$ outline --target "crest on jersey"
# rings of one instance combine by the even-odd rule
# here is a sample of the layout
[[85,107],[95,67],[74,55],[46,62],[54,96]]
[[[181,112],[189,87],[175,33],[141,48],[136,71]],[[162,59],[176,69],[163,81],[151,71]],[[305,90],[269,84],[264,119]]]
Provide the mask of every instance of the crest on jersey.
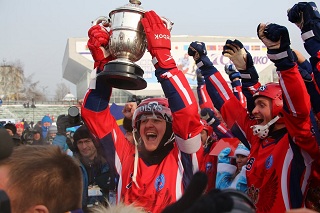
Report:
[[163,188],[165,184],[165,176],[162,174],[160,174],[156,179],[154,185],[155,188],[157,192],[158,192],[163,189]]
[[267,86],[265,85],[263,85],[259,87],[258,90],[258,91],[262,91],[266,90]]
[[210,171],[213,167],[211,162],[207,162],[206,165],[206,172]]
[[273,161],[273,157],[271,154],[266,160],[265,165],[266,169],[270,169],[272,167],[273,163],[274,159]]

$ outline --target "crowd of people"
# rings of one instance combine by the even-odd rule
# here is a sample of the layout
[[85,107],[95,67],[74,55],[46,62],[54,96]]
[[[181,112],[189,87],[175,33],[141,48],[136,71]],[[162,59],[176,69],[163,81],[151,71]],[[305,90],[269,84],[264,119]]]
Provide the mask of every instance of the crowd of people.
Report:
[[[148,52],[151,54],[156,76],[165,96],[128,101],[123,109],[125,133],[120,128],[109,109],[112,87],[100,81],[95,82],[95,86],[89,88],[80,106],[81,122],[71,122],[67,115],[60,115],[54,127],[49,116],[44,116],[39,126],[35,126],[30,143],[21,144],[22,125],[7,124],[0,130],[1,144],[11,151],[0,152],[0,192],[4,194],[0,206],[4,212],[137,212],[169,213],[178,212],[320,212],[320,157],[319,153],[320,137],[320,45],[320,15],[315,2],[299,2],[287,11],[288,20],[300,27],[305,49],[309,55],[308,59],[298,51],[291,49],[290,35],[286,27],[275,23],[259,23],[256,34],[267,49],[267,56],[275,65],[280,80],[262,85],[250,53],[240,41],[227,39],[222,54],[231,61],[224,67],[230,81],[226,81],[207,56],[206,43],[199,41],[190,42],[187,55],[192,57],[197,67],[197,98],[194,94],[183,72],[177,68],[177,64],[170,53],[171,47],[170,33],[159,16],[153,11],[146,11],[141,21],[146,35]],[[94,68],[98,74],[103,71],[104,65],[115,58],[111,55],[105,56],[102,47],[106,47],[110,39],[110,31],[102,25],[95,25],[88,30],[88,47],[94,59]]]

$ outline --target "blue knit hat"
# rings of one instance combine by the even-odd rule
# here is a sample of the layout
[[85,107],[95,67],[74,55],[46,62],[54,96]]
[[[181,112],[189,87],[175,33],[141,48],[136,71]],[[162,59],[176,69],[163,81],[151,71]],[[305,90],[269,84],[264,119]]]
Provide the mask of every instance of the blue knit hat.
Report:
[[42,123],[49,122],[51,125],[52,123],[52,121],[50,117],[46,115],[42,118],[42,119],[41,123],[44,124]]
[[250,150],[242,143],[240,142],[237,147],[234,154],[236,156],[238,154],[245,155],[243,156],[248,156],[250,154]]

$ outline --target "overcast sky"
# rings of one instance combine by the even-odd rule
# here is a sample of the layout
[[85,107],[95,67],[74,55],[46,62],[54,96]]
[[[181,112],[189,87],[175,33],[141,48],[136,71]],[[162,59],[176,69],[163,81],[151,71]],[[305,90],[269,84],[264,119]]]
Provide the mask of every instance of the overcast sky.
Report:
[[[32,81],[40,81],[40,88],[48,94],[49,100],[53,98],[57,84],[63,82],[69,86],[72,93],[75,94],[75,86],[62,78],[62,61],[68,37],[87,37],[87,32],[91,25],[91,21],[102,15],[108,16],[110,11],[128,3],[128,0],[56,0],[52,1],[42,0],[0,0],[0,63],[13,63],[19,61],[23,66],[26,76],[34,75]],[[256,28],[259,23],[272,22],[287,26],[289,30],[293,48],[300,50],[308,58],[308,54],[304,51],[299,29],[287,19],[286,11],[299,1],[289,0],[270,0],[266,1],[252,0],[241,1],[237,0],[225,0],[221,1],[207,0],[190,1],[172,0],[141,0],[141,6],[146,10],[154,10],[161,16],[165,16],[175,23],[171,34],[176,35],[228,36],[233,37],[241,36],[256,37]]]

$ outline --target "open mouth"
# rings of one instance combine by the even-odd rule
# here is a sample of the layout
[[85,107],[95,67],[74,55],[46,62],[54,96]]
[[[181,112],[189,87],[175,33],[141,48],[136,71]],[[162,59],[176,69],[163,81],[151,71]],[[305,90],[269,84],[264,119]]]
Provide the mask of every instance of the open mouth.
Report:
[[152,132],[148,132],[147,134],[146,132],[146,136],[147,140],[155,140],[157,138],[157,134]]
[[257,122],[257,124],[260,124],[265,120],[260,118],[255,118],[255,119]]

